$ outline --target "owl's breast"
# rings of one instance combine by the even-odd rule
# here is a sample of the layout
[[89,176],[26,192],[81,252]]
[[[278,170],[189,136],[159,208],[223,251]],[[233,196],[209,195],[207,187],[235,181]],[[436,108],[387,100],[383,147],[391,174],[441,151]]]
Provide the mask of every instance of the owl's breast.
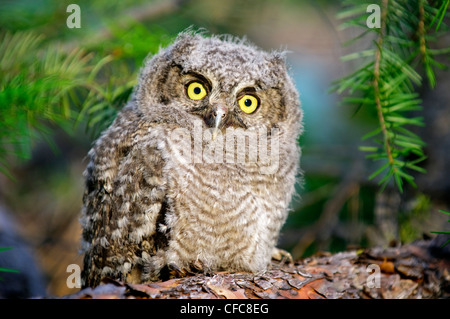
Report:
[[240,164],[235,163],[193,162],[176,152],[168,161],[166,167],[167,177],[167,198],[171,208],[168,218],[171,233],[170,245],[180,259],[187,263],[199,260],[212,269],[231,269],[261,270],[269,262],[272,248],[275,244],[278,233],[287,215],[287,205],[283,188],[273,175],[260,174],[257,163]]
[[232,169],[223,165],[201,164],[196,164],[188,168],[181,168],[172,172],[172,177],[169,184],[168,197],[172,207],[171,218],[172,224],[170,225],[172,246],[186,262],[193,262],[199,259],[210,268],[215,269],[235,267],[244,263],[250,264],[250,260],[256,255],[267,256],[267,252],[274,243],[273,238],[280,228],[284,218],[285,207],[276,207],[272,205],[269,193],[269,189],[262,184],[253,184],[249,181],[243,181],[237,172],[231,173],[222,171]]
[[[173,129],[157,136],[166,136],[158,145],[164,161],[163,173],[166,183],[166,197],[168,208],[165,219],[169,235],[169,259],[178,264],[187,264],[199,261],[211,269],[237,269],[255,271],[263,270],[270,261],[272,249],[276,243],[280,229],[287,216],[287,208],[291,195],[296,165],[285,165],[274,172],[265,169],[285,156],[279,152],[271,152],[279,157],[274,161],[260,156],[268,153],[251,153],[255,145],[248,141],[243,148],[236,144],[231,146],[219,136],[217,140],[205,139],[199,142],[189,131],[182,129]],[[268,142],[271,151],[275,147]]]

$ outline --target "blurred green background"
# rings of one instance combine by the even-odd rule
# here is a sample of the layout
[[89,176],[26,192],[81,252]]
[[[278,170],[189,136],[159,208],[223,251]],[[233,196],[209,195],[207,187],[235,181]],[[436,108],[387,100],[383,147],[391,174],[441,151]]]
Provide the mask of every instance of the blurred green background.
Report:
[[[348,73],[351,66],[340,62],[339,57],[356,49],[343,48],[343,43],[358,34],[352,30],[340,31],[336,13],[341,9],[339,1],[252,0],[248,1],[193,0],[177,1],[132,1],[76,0],[81,10],[81,28],[70,29],[66,26],[67,6],[75,1],[45,0],[13,0],[0,2],[1,78],[15,85],[4,89],[0,102],[0,136],[3,174],[0,174],[0,202],[2,213],[9,216],[17,226],[17,232],[28,246],[42,272],[46,294],[60,296],[78,291],[67,287],[67,265],[83,263],[79,253],[81,232],[79,222],[83,185],[82,173],[87,163],[85,157],[93,141],[113,119],[126,100],[136,82],[139,69],[148,53],[154,53],[188,27],[204,28],[211,33],[226,33],[243,36],[264,49],[289,49],[288,64],[299,91],[304,115],[305,132],[300,140],[302,151],[301,166],[304,172],[304,182],[292,204],[292,211],[282,232],[279,246],[291,252],[296,259],[321,251],[335,252],[350,248],[406,243],[431,236],[430,231],[448,229],[445,218],[437,209],[448,209],[450,205],[450,117],[449,74],[443,70],[437,73],[437,87],[433,91],[425,87],[421,90],[426,126],[417,132],[427,143],[426,151],[429,157],[424,165],[429,173],[417,176],[418,189],[409,188],[401,195],[393,188],[379,195],[377,185],[367,179],[377,164],[366,160],[358,148],[361,144],[361,137],[378,125],[372,111],[362,109],[355,115],[355,110],[340,104],[338,95],[327,93],[332,81]],[[16,117],[11,116],[8,106],[17,102]],[[11,229],[0,217],[0,233]],[[6,136],[12,130],[16,130],[18,135]],[[55,69],[52,76],[45,74],[51,68]],[[31,117],[33,126],[26,125]],[[450,43],[448,36],[442,40]]]

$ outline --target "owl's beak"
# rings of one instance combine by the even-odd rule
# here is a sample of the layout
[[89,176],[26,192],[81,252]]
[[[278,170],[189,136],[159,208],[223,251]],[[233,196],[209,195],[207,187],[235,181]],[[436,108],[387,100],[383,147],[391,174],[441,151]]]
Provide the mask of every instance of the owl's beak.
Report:
[[226,107],[222,106],[215,106],[212,111],[212,115],[214,118],[214,125],[212,135],[212,140],[215,140],[219,132],[224,118],[226,117],[227,111]]

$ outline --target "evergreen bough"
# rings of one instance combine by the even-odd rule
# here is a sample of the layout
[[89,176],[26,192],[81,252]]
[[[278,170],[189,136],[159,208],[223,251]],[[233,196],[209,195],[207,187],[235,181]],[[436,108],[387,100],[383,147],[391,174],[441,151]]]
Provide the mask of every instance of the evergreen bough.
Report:
[[30,159],[33,142],[37,140],[45,140],[55,150],[57,150],[52,138],[52,128],[59,126],[69,133],[73,132],[75,118],[78,110],[83,108],[85,104],[92,104],[93,99],[90,99],[86,92],[96,90],[98,86],[94,81],[95,74],[108,58],[104,59],[95,65],[92,62],[92,54],[88,54],[82,49],[74,49],[67,53],[58,44],[46,42],[44,37],[31,31],[19,31],[14,33],[10,32],[3,32],[0,37],[0,171],[9,175],[9,161],[12,154],[15,158]]
[[343,9],[337,17],[347,20],[342,24],[342,28],[355,27],[363,29],[362,33],[348,43],[352,44],[366,37],[373,37],[369,48],[343,56],[341,60],[357,62],[357,69],[350,74],[336,81],[330,90],[345,95],[342,100],[344,104],[356,105],[358,110],[363,107],[375,111],[378,122],[377,128],[362,137],[363,141],[371,140],[373,144],[361,146],[360,150],[369,153],[366,157],[382,163],[377,170],[370,175],[369,180],[381,175],[379,182],[382,191],[393,180],[401,193],[406,182],[416,187],[412,171],[425,173],[425,169],[419,164],[427,158],[424,152],[425,142],[411,128],[415,126],[424,126],[424,119],[420,114],[422,102],[417,91],[424,81],[419,71],[423,69],[430,87],[434,88],[436,84],[435,69],[446,67],[434,59],[437,55],[450,53],[449,49],[432,49],[429,44],[437,40],[447,29],[443,22],[450,0],[431,1],[423,0],[386,0],[378,1],[380,12],[379,27],[369,28],[368,23],[372,13],[366,9],[377,1],[345,0]]

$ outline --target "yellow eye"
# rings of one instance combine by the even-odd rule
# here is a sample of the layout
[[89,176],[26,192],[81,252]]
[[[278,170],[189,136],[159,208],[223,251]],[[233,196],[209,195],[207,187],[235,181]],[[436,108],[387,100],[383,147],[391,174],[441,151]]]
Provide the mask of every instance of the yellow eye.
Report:
[[241,98],[239,99],[238,103],[242,111],[248,114],[250,114],[254,112],[257,108],[259,104],[259,102],[257,98],[255,96],[246,94],[248,95],[245,95]]
[[201,83],[197,82],[193,82],[189,84],[187,88],[187,94],[190,99],[195,100],[200,100],[204,98],[207,94],[207,92],[205,88]]

